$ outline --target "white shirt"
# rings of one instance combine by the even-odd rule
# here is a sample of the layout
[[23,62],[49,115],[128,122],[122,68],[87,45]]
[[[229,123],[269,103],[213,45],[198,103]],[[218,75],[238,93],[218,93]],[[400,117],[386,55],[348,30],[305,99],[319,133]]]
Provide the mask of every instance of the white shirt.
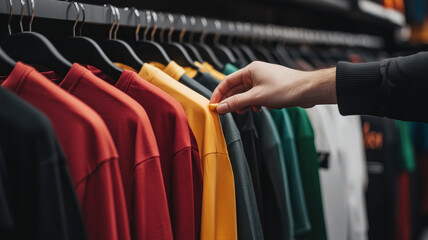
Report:
[[328,153],[328,168],[320,168],[319,171],[324,212],[328,239],[333,240],[346,240],[348,235],[348,210],[346,182],[346,178],[341,161],[339,157],[339,145],[337,129],[336,125],[334,124],[335,120],[328,111],[326,106],[317,106],[306,111],[311,121],[315,136],[315,144],[318,153]]

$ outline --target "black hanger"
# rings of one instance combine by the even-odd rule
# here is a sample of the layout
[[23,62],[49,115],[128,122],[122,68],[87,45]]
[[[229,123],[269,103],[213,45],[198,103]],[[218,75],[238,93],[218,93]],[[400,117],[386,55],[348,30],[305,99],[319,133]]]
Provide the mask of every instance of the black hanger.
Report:
[[256,61],[258,60],[256,55],[255,54],[249,46],[245,44],[242,44],[238,45],[238,47],[242,52],[247,59],[251,62]]
[[[134,69],[139,70],[143,66],[143,62],[137,55],[128,43],[124,42],[126,41],[116,39],[120,23],[120,13],[118,9],[109,4],[108,4],[112,12],[114,18],[116,15],[115,21],[112,25],[109,34],[109,39],[99,41],[100,46],[104,52],[113,62],[117,62],[122,63],[131,67]],[[137,16],[139,16],[139,12],[135,8],[131,8]],[[114,32],[114,37],[112,40],[112,30],[116,24],[116,29]],[[139,21],[138,24],[139,27]]]
[[204,62],[204,60],[195,46],[189,43],[183,43],[182,45],[187,51],[191,57],[193,59],[194,59],[199,62],[202,63]]
[[[168,34],[168,41],[161,44],[170,57],[172,59],[177,62],[180,66],[185,67],[190,67],[196,69],[198,69],[190,55],[185,48],[181,45],[183,36],[185,32],[185,27],[183,27],[181,33],[180,34],[180,39],[179,43],[175,42],[172,42],[172,34],[174,30],[174,18],[172,14],[167,14],[168,18],[170,22],[170,28]],[[183,14],[181,18],[183,22],[183,26],[186,24],[185,16]],[[156,13],[153,12],[154,16],[154,24],[156,24]],[[156,27],[154,27],[152,32],[152,36],[154,36]]]
[[151,18],[151,11],[147,10],[146,13],[147,22],[147,26],[144,32],[144,36],[143,40],[141,40],[137,39],[137,40],[134,44],[133,48],[135,52],[139,57],[139,58],[145,62],[156,62],[160,63],[164,65],[168,65],[171,60],[164,48],[158,43],[157,43],[152,40],[146,40],[147,32],[149,31]]
[[73,4],[77,10],[77,16],[76,21],[73,27],[73,37],[69,37],[63,40],[58,42],[57,45],[63,55],[72,62],[76,62],[93,66],[99,69],[104,73],[117,81],[120,77],[123,70],[114,64],[106,55],[98,44],[93,40],[87,37],[78,36],[77,38],[75,35],[75,28],[79,19],[80,12],[79,7],[75,1]]
[[[190,28],[189,35],[187,41],[189,42],[185,43],[182,43],[182,45],[187,51],[191,57],[193,59],[199,62],[199,63],[203,63],[204,61],[204,60],[199,52],[196,47],[192,44],[193,42],[195,32],[192,30],[195,26],[196,22],[196,18],[192,16],[189,19],[190,25],[191,23],[189,30]],[[185,34],[185,32],[183,35],[183,39]]]
[[215,36],[214,37],[214,43],[212,48],[215,54],[221,62],[225,64],[228,63],[236,64],[237,60],[230,49],[227,46],[220,44],[220,39],[221,35],[222,27],[220,20],[215,20],[214,22],[217,32]]
[[10,74],[14,68],[16,64],[16,62],[5,53],[1,47],[0,49],[0,75],[5,76],[6,76]]
[[[3,40],[2,45],[3,50],[13,59],[29,64],[33,64],[43,66],[58,73],[63,76],[65,76],[73,65],[63,57],[48,39],[39,33],[31,32],[32,23],[34,18],[34,2],[31,2],[31,18],[28,32],[24,32],[23,29],[22,22],[25,2],[21,0],[21,13],[20,24],[22,32],[9,35]],[[10,20],[9,25],[10,27]]]

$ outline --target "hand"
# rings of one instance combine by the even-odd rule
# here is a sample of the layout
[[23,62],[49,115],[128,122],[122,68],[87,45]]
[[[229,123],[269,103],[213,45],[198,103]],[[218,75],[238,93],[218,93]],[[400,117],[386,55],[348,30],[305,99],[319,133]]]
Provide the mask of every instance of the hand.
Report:
[[226,77],[215,90],[211,98],[211,103],[220,103],[217,107],[217,112],[221,114],[235,111],[241,115],[251,108],[258,112],[262,106],[279,109],[289,107],[298,106],[308,108],[318,104],[332,104],[337,103],[336,95],[335,76],[336,69],[334,68],[310,72],[306,72],[295,70],[278,65],[261,62],[253,62],[246,67]]

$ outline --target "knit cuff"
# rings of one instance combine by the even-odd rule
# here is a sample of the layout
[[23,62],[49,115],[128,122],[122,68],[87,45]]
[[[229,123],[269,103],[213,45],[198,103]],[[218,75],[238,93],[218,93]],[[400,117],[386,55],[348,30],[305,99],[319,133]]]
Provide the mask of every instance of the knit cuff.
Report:
[[364,63],[357,63],[339,62],[336,71],[336,91],[339,110],[342,115],[379,115],[381,102],[381,93],[380,91],[381,83],[380,62]]

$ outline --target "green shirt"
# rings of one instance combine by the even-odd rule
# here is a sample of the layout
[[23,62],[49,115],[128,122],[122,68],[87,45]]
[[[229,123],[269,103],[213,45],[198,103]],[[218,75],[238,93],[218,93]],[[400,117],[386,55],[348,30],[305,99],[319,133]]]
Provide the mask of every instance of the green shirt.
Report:
[[262,111],[254,114],[254,122],[260,139],[261,159],[260,163],[262,188],[262,200],[263,204],[262,217],[262,221],[265,239],[281,239],[283,240],[294,239],[294,234],[293,217],[291,205],[286,166],[282,149],[281,141],[273,120],[268,111],[262,107]]
[[307,208],[311,225],[311,230],[308,232],[297,236],[296,239],[301,240],[325,240],[327,239],[325,222],[324,217],[319,175],[319,165],[314,140],[314,133],[309,119],[304,109],[295,107],[287,109],[291,121],[296,142],[297,151],[300,162],[300,172],[302,179]]
[[229,63],[227,63],[224,68],[223,71],[224,74],[227,75],[228,75],[235,72],[239,70],[237,67]]
[[307,211],[306,204],[300,172],[300,169],[294,135],[290,118],[288,112],[284,109],[280,110],[272,109],[270,113],[274,121],[281,140],[283,153],[284,153],[284,158],[286,165],[290,191],[292,210],[293,208],[293,215],[295,235],[299,235],[309,231],[311,227]]
[[415,170],[415,156],[410,131],[409,123],[407,122],[397,120],[396,123],[397,128],[400,135],[400,139],[401,151],[400,150],[401,155],[399,164],[401,169],[405,171],[412,172]]

